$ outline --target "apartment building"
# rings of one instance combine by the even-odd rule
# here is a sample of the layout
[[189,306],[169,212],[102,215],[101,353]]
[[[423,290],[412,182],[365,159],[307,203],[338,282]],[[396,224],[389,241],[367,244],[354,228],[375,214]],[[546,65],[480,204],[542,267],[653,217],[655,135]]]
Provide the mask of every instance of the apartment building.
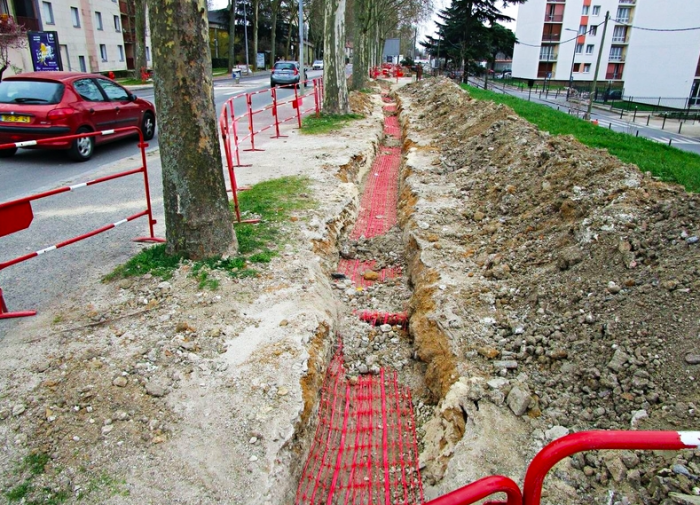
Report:
[[[609,83],[624,86],[625,95],[639,97],[669,97],[680,98],[697,97],[700,90],[700,29],[700,0],[529,0],[518,8],[516,35],[520,43],[516,45],[513,58],[513,76],[530,79],[545,79],[577,83],[591,83],[602,43],[601,59],[597,79],[602,85]],[[610,13],[607,30],[603,29],[606,13]]]
[[[12,16],[29,31],[57,31],[63,71],[104,72],[134,69],[135,17],[134,0],[0,0],[0,15],[6,14]],[[28,48],[23,50],[15,51],[10,55],[11,64],[18,67],[20,72],[34,71],[31,55]],[[147,60],[150,66],[150,41],[147,34]],[[16,72],[11,68],[6,71],[6,75],[11,75]]]

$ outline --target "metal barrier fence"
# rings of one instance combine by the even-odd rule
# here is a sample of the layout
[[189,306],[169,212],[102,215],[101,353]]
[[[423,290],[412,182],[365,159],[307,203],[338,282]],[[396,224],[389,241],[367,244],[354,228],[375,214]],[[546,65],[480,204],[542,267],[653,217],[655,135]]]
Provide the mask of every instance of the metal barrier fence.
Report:
[[[276,87],[267,88],[262,90],[234,95],[226,101],[219,117],[219,126],[224,148],[237,222],[256,222],[257,220],[241,220],[240,209],[236,192],[245,189],[237,186],[234,168],[248,166],[241,164],[240,151],[263,151],[255,145],[255,136],[274,127],[275,133],[271,138],[283,138],[279,130],[280,125],[290,121],[296,120],[299,129],[302,126],[301,117],[311,112],[320,113],[324,92],[322,79],[318,78],[311,80],[305,81],[305,89],[311,90],[301,94],[295,85],[293,98],[279,99]],[[261,95],[270,93],[270,103],[257,108],[253,108],[253,98],[257,95]],[[313,97],[313,106],[303,110],[304,98]],[[248,133],[242,137],[238,136],[243,122],[247,122]],[[245,103],[245,111],[242,106],[236,109],[235,102],[243,99]],[[242,144],[247,141],[250,143],[250,148],[241,149]],[[268,121],[261,126],[260,119],[267,117]],[[257,129],[255,122],[259,115]]]
[[579,452],[594,450],[669,450],[698,449],[700,445],[700,432],[650,431],[587,431],[571,434],[558,439],[548,445],[537,454],[530,464],[526,472],[522,493],[515,482],[505,476],[492,476],[481,479],[448,494],[427,502],[426,505],[468,505],[497,493],[505,493],[507,497],[506,501],[486,502],[493,504],[518,505],[539,505],[542,493],[542,486],[545,476],[554,465],[563,459]]
[[[145,150],[148,144],[144,142],[141,130],[136,127],[124,127],[124,128],[59,137],[48,139],[0,145],[0,148],[39,146],[43,144],[49,144],[58,140],[73,140],[78,138],[110,135],[132,131],[140,136],[138,146],[141,152],[141,166],[134,169],[114,174],[71,186],[67,186],[6,202],[0,204],[0,238],[29,228],[34,218],[31,202],[59,194],[76,190],[101,183],[139,173],[143,174],[145,191],[146,209],[116,222],[108,224],[86,233],[68,239],[46,248],[0,263],[0,271],[8,267],[99,234],[141,217],[147,216],[149,227],[149,237],[137,237],[133,241],[144,242],[166,242],[161,238],[157,238],[154,233],[154,225],[157,221],[153,218]],[[26,311],[10,312],[4,300],[2,291],[0,288],[0,319],[31,316],[35,315],[37,311]]]

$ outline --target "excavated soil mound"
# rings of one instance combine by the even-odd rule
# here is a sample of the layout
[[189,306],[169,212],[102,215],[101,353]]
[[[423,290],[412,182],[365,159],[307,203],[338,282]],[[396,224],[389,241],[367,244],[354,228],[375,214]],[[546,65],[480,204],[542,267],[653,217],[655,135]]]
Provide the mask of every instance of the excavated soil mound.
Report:
[[[437,418],[427,424],[423,459],[427,481],[445,479],[434,490],[435,495],[492,472],[510,472],[512,478],[522,478],[523,465],[543,444],[568,432],[592,429],[646,429],[691,430],[697,427],[700,303],[700,199],[679,187],[663,183],[601,150],[590,149],[573,139],[541,132],[503,105],[473,100],[452,82],[428,80],[407,86],[399,92],[407,158],[403,179],[401,213],[415,289],[411,324],[419,356],[428,361],[429,387],[443,398]],[[666,458],[645,453],[597,453],[572,458],[548,481],[553,502],[588,502],[599,493],[611,502],[662,503],[671,491],[692,493],[700,471],[700,454],[689,451]],[[494,436],[500,441],[473,439],[474,433]],[[434,334],[430,339],[420,338],[427,331]]]

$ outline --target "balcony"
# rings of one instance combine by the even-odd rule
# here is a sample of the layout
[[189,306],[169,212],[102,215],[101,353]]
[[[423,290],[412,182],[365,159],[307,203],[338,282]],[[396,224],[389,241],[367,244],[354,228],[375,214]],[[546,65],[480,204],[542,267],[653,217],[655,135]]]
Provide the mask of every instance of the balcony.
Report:
[[566,0],[547,0],[547,3],[558,3],[562,4],[566,3]]
[[630,4],[634,5],[636,2],[636,0],[619,0],[619,3],[622,4],[626,4],[630,5]]
[[613,36],[612,39],[612,43],[615,44],[626,44],[628,43],[626,34],[625,36]]
[[625,61],[625,59],[624,55],[620,54],[611,54],[608,59],[609,62],[612,62],[621,63]]
[[542,39],[542,41],[547,42],[560,41],[561,37],[561,33],[546,33],[548,34],[543,34]]
[[556,61],[557,59],[557,54],[553,52],[541,52],[539,58],[540,61]]
[[545,15],[544,20],[545,22],[556,23],[562,23],[563,21],[563,15]]
[[537,77],[540,78],[549,78],[549,77],[552,72],[553,71],[545,70],[540,70],[539,72],[538,70]]
[[607,72],[606,75],[605,79],[608,80],[618,80],[622,79],[622,72]]

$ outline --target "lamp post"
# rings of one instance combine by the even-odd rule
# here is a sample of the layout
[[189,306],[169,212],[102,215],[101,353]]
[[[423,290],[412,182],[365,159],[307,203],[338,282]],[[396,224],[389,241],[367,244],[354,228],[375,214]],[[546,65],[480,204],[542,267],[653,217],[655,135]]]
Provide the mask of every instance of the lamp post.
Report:
[[[574,44],[573,47],[572,60],[570,72],[569,86],[567,88],[567,92],[566,99],[568,102],[570,95],[570,91],[573,84],[573,73],[575,61],[576,48],[578,44],[577,41],[577,37],[573,39]],[[572,31],[578,33],[578,31],[574,29],[565,28],[565,31]]]

